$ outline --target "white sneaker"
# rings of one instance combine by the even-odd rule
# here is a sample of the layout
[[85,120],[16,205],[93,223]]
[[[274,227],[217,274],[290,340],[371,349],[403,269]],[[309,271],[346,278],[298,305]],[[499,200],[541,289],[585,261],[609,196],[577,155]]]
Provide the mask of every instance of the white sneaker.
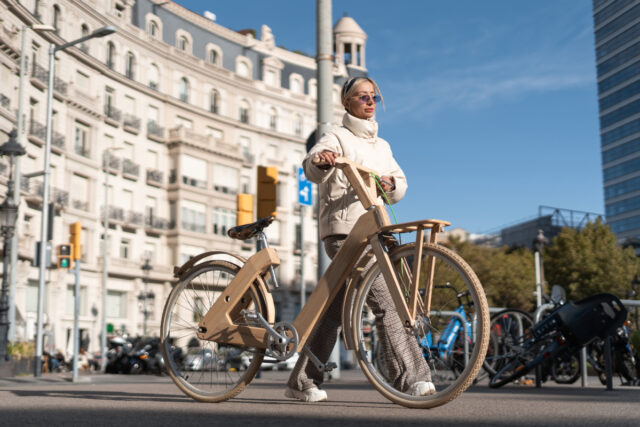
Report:
[[413,396],[426,396],[431,395],[437,393],[434,385],[432,382],[420,381],[411,385],[408,391],[409,394]]
[[327,400],[327,393],[323,390],[316,387],[312,387],[303,391],[300,391],[287,387],[284,394],[287,398],[297,399],[304,402],[319,402]]

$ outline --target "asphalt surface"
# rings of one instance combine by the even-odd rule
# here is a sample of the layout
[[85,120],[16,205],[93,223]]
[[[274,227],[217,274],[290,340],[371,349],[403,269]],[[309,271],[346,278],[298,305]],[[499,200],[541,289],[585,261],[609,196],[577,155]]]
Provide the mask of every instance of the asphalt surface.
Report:
[[613,391],[606,391],[594,377],[586,389],[577,385],[563,386],[546,383],[539,390],[532,386],[508,385],[495,391],[483,383],[473,386],[457,399],[443,406],[428,410],[407,409],[389,402],[374,390],[359,371],[342,371],[341,378],[325,384],[330,401],[313,404],[303,403],[284,398],[283,394],[288,372],[265,372],[237,397],[227,402],[212,404],[195,402],[181,393],[168,377],[146,376],[100,375],[81,376],[79,382],[71,383],[69,374],[49,374],[37,379],[30,377],[0,379],[0,426],[40,425],[45,426],[162,426],[166,425],[221,426],[317,426],[338,425],[343,426],[400,425],[457,426],[462,425],[485,426],[640,426],[640,387],[624,387],[615,382]]

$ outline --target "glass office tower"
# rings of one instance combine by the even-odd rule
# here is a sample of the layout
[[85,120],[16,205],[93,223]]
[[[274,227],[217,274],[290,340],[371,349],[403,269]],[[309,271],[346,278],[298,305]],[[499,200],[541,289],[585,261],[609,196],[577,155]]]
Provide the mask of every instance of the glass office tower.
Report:
[[605,197],[605,213],[607,221],[620,240],[638,240],[640,236],[640,2],[635,0],[593,0],[593,8],[595,39],[603,175]]

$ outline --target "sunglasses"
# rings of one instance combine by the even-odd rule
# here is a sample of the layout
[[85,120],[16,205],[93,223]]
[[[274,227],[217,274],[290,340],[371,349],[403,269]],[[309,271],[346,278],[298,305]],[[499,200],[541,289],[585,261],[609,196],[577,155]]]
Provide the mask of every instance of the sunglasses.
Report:
[[367,104],[371,101],[376,104],[380,102],[381,100],[381,96],[379,95],[369,96],[371,95],[363,95],[361,96],[356,96],[357,99],[363,104]]

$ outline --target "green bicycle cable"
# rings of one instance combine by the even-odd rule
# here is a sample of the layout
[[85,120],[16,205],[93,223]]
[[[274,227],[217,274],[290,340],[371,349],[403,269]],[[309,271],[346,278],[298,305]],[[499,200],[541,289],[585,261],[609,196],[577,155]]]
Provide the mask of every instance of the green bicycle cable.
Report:
[[[374,173],[370,171],[370,176],[373,177],[383,197],[383,199],[389,208],[391,212],[395,222],[395,224],[398,224],[398,221],[389,199],[386,193],[383,189],[380,183],[380,178]],[[401,273],[403,277],[405,277],[404,264],[405,263],[401,263]],[[408,301],[409,296],[405,288],[405,297]],[[398,233],[398,238],[401,245],[401,237]]]

